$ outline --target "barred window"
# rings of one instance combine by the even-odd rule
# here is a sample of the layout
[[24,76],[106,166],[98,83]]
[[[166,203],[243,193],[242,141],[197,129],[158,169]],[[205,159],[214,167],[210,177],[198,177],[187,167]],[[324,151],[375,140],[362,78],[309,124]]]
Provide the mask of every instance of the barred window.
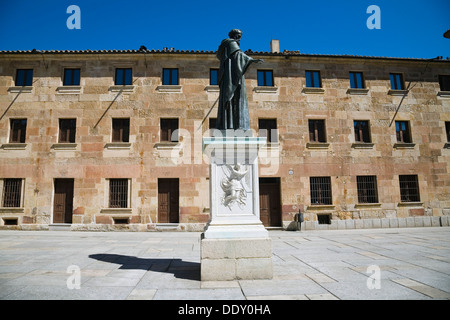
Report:
[[417,175],[400,175],[399,178],[400,187],[401,199],[402,202],[419,202],[420,200],[419,188],[418,179]]
[[311,205],[331,205],[332,203],[331,181],[331,177],[310,177],[310,183]]
[[110,179],[109,198],[109,207],[112,208],[128,208],[128,179]]
[[377,182],[376,176],[357,176],[358,203],[378,203],[378,199]]
[[21,205],[22,180],[23,179],[4,179],[3,190],[3,207],[20,207]]

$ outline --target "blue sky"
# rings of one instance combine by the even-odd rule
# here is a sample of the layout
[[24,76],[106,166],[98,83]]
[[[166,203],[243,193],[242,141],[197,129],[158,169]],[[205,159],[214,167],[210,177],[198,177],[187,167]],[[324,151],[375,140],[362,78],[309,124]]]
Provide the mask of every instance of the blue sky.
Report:
[[[203,0],[130,0],[126,1],[112,0],[0,0],[0,50],[30,50],[34,48],[41,50],[137,49],[143,44],[149,49],[160,49],[170,47],[181,50],[216,50],[222,39],[226,38],[229,30],[237,27],[243,31],[241,49],[257,51],[270,51],[270,39],[279,39],[281,50],[298,50],[302,53],[315,54],[341,54],[398,57],[431,58],[438,56],[450,57],[450,39],[443,38],[443,33],[450,28],[450,0],[368,0],[323,0],[319,1],[287,0],[278,1],[259,0],[225,1]],[[81,11],[81,29],[69,30],[65,24],[70,15],[66,11],[69,5],[78,5]],[[366,22],[371,14],[365,12],[370,5],[377,5],[381,11],[381,29],[367,29]]]

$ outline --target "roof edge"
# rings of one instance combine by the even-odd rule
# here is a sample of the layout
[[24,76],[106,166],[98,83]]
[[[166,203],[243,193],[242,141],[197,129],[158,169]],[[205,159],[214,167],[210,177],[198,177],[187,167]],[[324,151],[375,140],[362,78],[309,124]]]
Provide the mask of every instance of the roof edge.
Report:
[[[1,50],[0,55],[11,54],[92,54],[200,54],[215,55],[217,51],[199,50],[176,50],[172,48],[165,48],[161,50],[157,49],[150,49],[152,50],[145,49],[133,50],[135,49],[117,50],[113,49],[107,50],[38,50],[35,49],[31,50]],[[300,53],[300,51],[293,51],[285,50],[282,52],[272,52],[254,51],[249,49],[244,52],[250,55],[270,56],[293,57],[306,57],[329,58],[367,59],[384,60],[416,61],[450,62],[448,57],[445,59],[441,56],[433,58],[421,58],[399,57],[373,56],[341,54],[318,54]]]

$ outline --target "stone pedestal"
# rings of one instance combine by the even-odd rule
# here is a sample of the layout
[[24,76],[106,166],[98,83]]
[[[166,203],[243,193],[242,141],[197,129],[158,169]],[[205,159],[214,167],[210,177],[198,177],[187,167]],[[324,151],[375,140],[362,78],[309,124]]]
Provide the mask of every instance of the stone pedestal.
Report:
[[250,279],[271,279],[273,274],[272,265],[272,243],[267,231],[259,219],[259,200],[258,151],[260,147],[266,144],[266,138],[226,136],[224,137],[203,138],[203,150],[208,156],[210,160],[210,207],[211,217],[202,235],[201,246],[201,280],[205,281],[220,280]]

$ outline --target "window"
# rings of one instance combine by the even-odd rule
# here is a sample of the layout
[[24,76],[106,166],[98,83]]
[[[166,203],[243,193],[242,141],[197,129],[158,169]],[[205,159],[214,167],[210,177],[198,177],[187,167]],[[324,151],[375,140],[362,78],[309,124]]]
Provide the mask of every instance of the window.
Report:
[[116,68],[115,81],[115,85],[131,85],[132,83],[132,68]]
[[75,143],[76,123],[76,119],[59,119],[59,143]]
[[64,69],[64,76],[63,85],[65,86],[69,86],[71,85],[76,86],[80,85],[80,69]]
[[325,120],[321,120],[311,119],[307,122],[309,122],[309,131],[310,141],[313,142],[319,142],[324,143],[326,142],[325,125]]
[[404,90],[403,74],[393,73],[391,73],[390,75],[391,89],[394,90]]
[[400,175],[399,178],[400,187],[401,199],[402,202],[419,202],[420,200],[419,190],[418,179],[417,175]]
[[331,181],[331,177],[310,177],[310,183],[311,205],[330,205],[332,204]]
[[109,184],[109,207],[112,208],[128,208],[128,179],[110,179]]
[[112,142],[129,142],[130,119],[112,119]]
[[306,71],[305,75],[306,77],[306,87],[313,87],[320,88],[322,87],[320,73],[319,71]]
[[439,75],[439,79],[440,89],[442,91],[450,91],[450,75]]
[[15,85],[18,86],[32,86],[33,74],[33,69],[17,69],[16,77],[15,81]]
[[217,127],[217,118],[209,118],[209,129],[216,129]]
[[331,214],[317,214],[318,224],[331,224]]
[[27,123],[27,119],[11,119],[10,122],[10,143],[25,143],[26,131]]
[[257,72],[257,76],[258,86],[274,86],[273,79],[273,71],[271,70],[258,70]]
[[176,68],[164,68],[163,71],[163,85],[177,85],[179,84],[178,73],[178,69]]
[[358,202],[360,203],[378,203],[377,181],[376,176],[357,176],[357,180]]
[[412,141],[410,133],[409,122],[407,121],[397,121],[395,122],[396,126],[396,134],[397,142],[402,143],[411,143]]
[[448,122],[445,122],[445,126],[447,141],[448,142],[450,143],[450,121],[446,121]]
[[218,85],[218,77],[219,69],[210,69],[210,85]]
[[355,120],[354,122],[355,140],[356,142],[369,143],[371,142],[370,136],[370,132],[369,121],[363,120]]
[[161,142],[178,142],[178,119],[160,119],[161,138]]
[[361,89],[365,88],[365,86],[362,72],[351,72],[349,73],[350,83],[350,87],[353,88]]
[[22,180],[23,179],[4,179],[3,184],[3,207],[20,207],[21,205]]
[[268,143],[274,143],[278,142],[277,129],[277,120],[275,119],[259,119],[258,124],[259,122],[259,135],[262,137],[266,137]]

